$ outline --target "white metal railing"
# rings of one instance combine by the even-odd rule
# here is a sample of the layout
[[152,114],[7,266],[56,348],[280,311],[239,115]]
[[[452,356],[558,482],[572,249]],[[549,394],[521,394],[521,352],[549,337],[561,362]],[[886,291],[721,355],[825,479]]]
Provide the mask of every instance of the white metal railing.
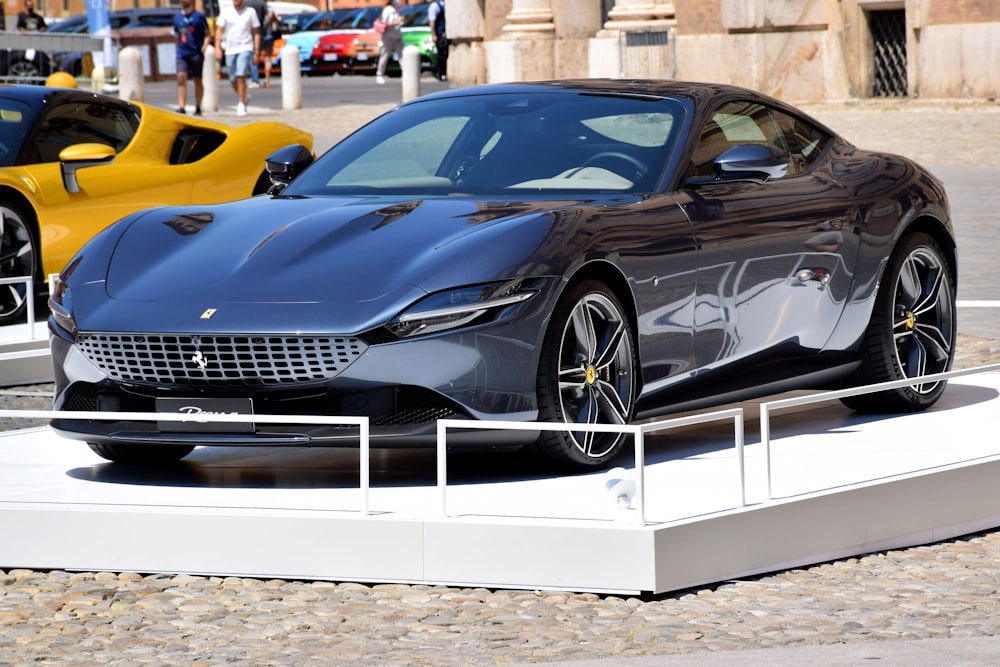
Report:
[[[459,429],[622,433],[633,437],[635,451],[635,524],[645,526],[645,434],[682,427],[729,419],[734,420],[734,438],[739,481],[740,507],[746,507],[746,475],[743,408],[732,408],[718,411],[638,424],[576,424],[540,422],[441,420],[437,421],[437,468],[436,481],[440,496],[440,515],[448,518],[447,495],[447,430]],[[149,413],[19,410],[0,410],[0,418],[39,419],[67,419],[242,423],[336,425],[356,426],[359,430],[360,453],[359,460],[360,513],[364,516],[370,515],[370,427],[368,417],[297,416],[257,414],[199,415],[196,420],[193,416],[170,413]],[[762,403],[760,407],[761,442],[764,446],[767,472],[767,500],[773,500],[772,491],[770,420],[771,413],[782,409],[913,385],[916,378],[902,380]],[[920,385],[952,378],[1000,370],[1000,363],[920,377]]]
[[34,279],[29,276],[24,276],[20,277],[14,277],[0,278],[0,285],[15,284],[26,284],[26,291],[25,295],[27,310],[27,321],[31,338],[34,339],[35,322],[34,299]]
[[740,491],[740,507],[746,506],[745,478],[744,421],[742,408],[732,408],[713,412],[632,425],[559,423],[545,422],[474,421],[446,419],[437,421],[437,480],[441,503],[441,515],[447,517],[447,429],[454,429],[587,432],[616,433],[630,434],[634,441],[636,522],[641,526],[645,526],[645,448],[644,437],[646,433],[729,419],[734,419],[735,443]]
[[868,394],[891,389],[915,385],[914,380],[919,379],[919,384],[926,384],[957,377],[995,371],[1000,371],[1000,363],[994,364],[894,381],[821,393],[760,403],[760,435],[765,451],[767,486],[767,500],[773,500],[770,425],[770,416],[773,411],[799,406],[835,400],[846,397]]
[[361,500],[361,515],[369,516],[370,472],[370,429],[368,417],[314,416],[298,416],[255,414],[202,414],[195,418],[190,415],[171,413],[68,411],[38,410],[0,410],[0,419],[10,418],[50,420],[54,419],[95,420],[113,421],[118,420],[142,421],[245,423],[249,421],[266,424],[325,425],[340,425],[355,426],[359,428],[360,453],[359,469]]

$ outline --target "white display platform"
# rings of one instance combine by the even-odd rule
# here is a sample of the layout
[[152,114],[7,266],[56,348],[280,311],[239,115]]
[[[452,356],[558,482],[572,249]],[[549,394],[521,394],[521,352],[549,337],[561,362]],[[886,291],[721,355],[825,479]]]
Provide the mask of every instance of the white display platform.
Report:
[[53,371],[49,347],[47,324],[44,319],[30,326],[26,323],[0,326],[0,368],[2,372],[0,379],[0,387],[51,382],[53,377]]
[[[372,450],[369,515],[363,515],[357,449],[255,448],[200,448],[176,466],[153,470],[107,463],[79,442],[63,439],[45,427],[0,433],[0,569],[16,568],[189,573],[241,576],[614,592],[663,592],[879,550],[927,543],[1000,525],[1000,436],[994,426],[1000,410],[1000,373],[985,373],[952,380],[942,400],[928,412],[903,416],[861,416],[831,402],[771,416],[771,499],[763,447],[757,438],[756,404],[746,404],[746,506],[742,506],[732,420],[684,428],[646,437],[645,526],[638,525],[605,494],[606,473],[559,477],[531,475],[528,460],[509,454],[449,454],[446,517],[435,475],[435,453],[430,450]],[[632,467],[630,450],[620,464]]]

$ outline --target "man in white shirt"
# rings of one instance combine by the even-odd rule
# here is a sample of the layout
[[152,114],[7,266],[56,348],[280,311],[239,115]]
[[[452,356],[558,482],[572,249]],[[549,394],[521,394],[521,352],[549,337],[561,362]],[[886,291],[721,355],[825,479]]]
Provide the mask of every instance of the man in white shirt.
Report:
[[217,51],[217,57],[221,59],[224,51],[230,82],[238,97],[237,116],[246,116],[247,87],[247,78],[250,74],[250,68],[254,66],[255,56],[260,48],[260,22],[256,12],[245,5],[244,0],[233,0],[233,4],[222,9],[216,21],[216,29],[215,44],[220,47]]

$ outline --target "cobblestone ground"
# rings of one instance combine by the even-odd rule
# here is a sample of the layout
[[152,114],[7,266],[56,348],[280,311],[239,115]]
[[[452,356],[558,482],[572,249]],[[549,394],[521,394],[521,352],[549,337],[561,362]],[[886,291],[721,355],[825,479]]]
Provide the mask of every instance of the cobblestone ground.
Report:
[[[488,665],[829,644],[897,639],[960,638],[997,635],[1000,619],[1000,531],[991,531],[926,546],[881,553],[646,599],[560,592],[465,589],[444,587],[245,579],[159,574],[0,570],[0,666],[45,665],[342,665]],[[929,164],[967,164],[969,159],[999,167],[1000,109],[992,105],[904,105],[820,106],[810,111],[860,145],[910,154]],[[969,367],[1000,361],[1000,341],[960,336],[957,367]],[[50,385],[0,391],[0,408],[47,408]],[[297,112],[290,121],[327,136],[340,135],[373,111],[365,107],[348,120],[322,124],[309,111]]]

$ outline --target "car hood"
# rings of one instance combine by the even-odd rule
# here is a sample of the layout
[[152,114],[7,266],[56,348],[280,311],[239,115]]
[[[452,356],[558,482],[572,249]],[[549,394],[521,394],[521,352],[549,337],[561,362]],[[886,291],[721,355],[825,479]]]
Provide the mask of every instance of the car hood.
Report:
[[[516,275],[539,275],[553,268],[531,261],[549,227],[579,202],[515,201],[485,203],[445,198],[421,200],[396,197],[358,198],[273,198],[264,196],[220,206],[154,209],[139,216],[119,236],[106,276],[106,295],[117,303],[128,302],[132,313],[147,319],[170,321],[161,314],[181,309],[194,313],[224,309],[241,320],[268,312],[273,317],[315,315],[314,327],[329,330],[331,313],[337,313],[338,332],[359,331],[382,323],[428,292]],[[234,321],[233,328],[245,328]]]

